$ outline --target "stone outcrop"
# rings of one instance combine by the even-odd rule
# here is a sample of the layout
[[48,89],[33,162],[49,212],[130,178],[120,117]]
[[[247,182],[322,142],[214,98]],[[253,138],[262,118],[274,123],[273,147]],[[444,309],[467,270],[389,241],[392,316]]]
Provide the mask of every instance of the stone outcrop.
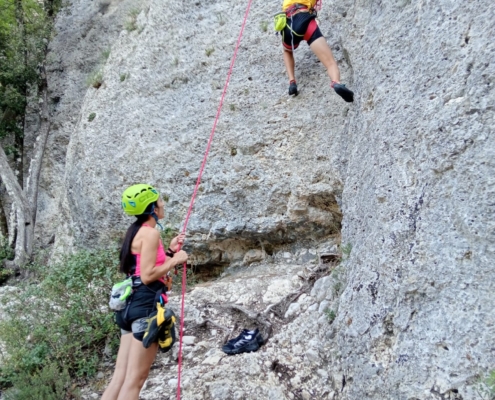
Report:
[[[306,297],[287,310],[289,319],[295,317],[261,352],[227,359],[207,345],[208,353],[186,352],[185,374],[191,385],[188,398],[327,398],[350,399],[474,399],[480,375],[494,368],[495,306],[494,286],[495,220],[494,143],[495,9],[490,1],[359,0],[325,1],[320,17],[322,29],[340,65],[343,79],[356,93],[355,104],[346,104],[330,90],[327,75],[304,43],[296,53],[299,96],[288,98],[279,38],[271,32],[271,15],[279,10],[268,2],[253,5],[189,229],[190,247],[197,265],[260,263],[255,271],[272,269],[265,261],[285,252],[291,257],[303,249],[324,251],[341,232],[341,243],[353,247],[341,273],[337,299],[334,278],[323,278]],[[178,229],[187,208],[235,44],[246,2],[233,1],[167,2],[152,0],[141,6],[134,31],[122,30],[111,44],[101,87],[88,89],[83,100],[74,94],[76,105],[64,114],[72,117],[52,140],[52,153],[47,156],[40,210],[42,235],[48,237],[55,232],[55,244],[62,250],[67,240],[89,247],[116,239],[130,221],[120,212],[119,195],[127,184],[149,181],[169,196],[167,224]],[[261,290],[259,304],[238,294],[218,301],[240,301],[247,307],[266,306],[276,299],[269,285]],[[194,290],[188,315],[213,293],[214,285]],[[58,22],[69,36],[76,29],[66,16]],[[336,317],[330,328],[323,310],[334,306]],[[306,377],[293,372],[301,364],[310,372]],[[321,391],[311,392],[313,381],[319,380]],[[74,0],[72,8],[75,12],[83,1]],[[54,42],[53,52],[65,49]],[[126,2],[115,2],[116,11]],[[65,215],[65,222],[52,218]]]

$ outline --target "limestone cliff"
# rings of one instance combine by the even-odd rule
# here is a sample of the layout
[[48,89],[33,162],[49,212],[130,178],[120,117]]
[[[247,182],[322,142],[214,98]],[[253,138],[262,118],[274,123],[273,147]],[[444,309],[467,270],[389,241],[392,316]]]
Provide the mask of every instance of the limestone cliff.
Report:
[[[358,0],[325,1],[320,16],[321,28],[339,63],[343,79],[356,93],[355,103],[348,105],[332,92],[324,69],[304,43],[296,53],[299,96],[289,99],[279,40],[271,31],[271,15],[278,11],[278,3],[254,1],[189,229],[195,262],[202,264],[241,264],[248,250],[260,250],[261,257],[276,260],[281,250],[291,253],[294,260],[309,249],[331,249],[341,229],[342,243],[352,245],[352,253],[343,265],[341,296],[336,296],[334,278],[322,278],[301,304],[305,312],[261,352],[243,357],[253,364],[254,375],[244,374],[241,368],[226,368],[224,363],[238,362],[218,360],[206,382],[200,374],[189,376],[197,382],[185,391],[185,398],[318,398],[361,399],[475,399],[478,376],[495,367],[495,295],[495,213],[494,144],[495,9],[491,1]],[[83,37],[68,51],[61,35],[71,36],[94,12],[100,24],[94,40],[111,45],[100,88],[88,88],[82,100],[81,75],[90,71],[78,71],[77,94],[67,86],[70,79],[54,74],[61,86],[54,85],[66,109],[57,114],[62,126],[52,138],[52,152],[45,162],[40,235],[49,238],[53,232],[59,249],[73,241],[89,247],[114,239],[129,222],[120,211],[119,196],[125,186],[137,182],[151,182],[169,196],[167,224],[178,227],[185,213],[201,161],[247,1],[143,2],[133,30],[117,30],[128,12],[131,2],[108,2],[101,10],[96,2],[73,0],[70,15],[59,17],[60,34],[51,48],[63,64],[79,69],[77,46],[88,49],[92,41]],[[283,369],[267,366],[284,347],[294,363],[305,362],[308,379],[273,381],[258,392],[249,391],[261,374],[269,381]],[[331,327],[322,315],[325,308],[334,307],[337,316]],[[231,391],[214,391],[219,376],[230,381]],[[264,308],[274,301],[265,287],[257,305]],[[247,304],[255,300],[239,293],[223,300]],[[105,32],[106,11],[119,16]],[[309,346],[317,352],[310,354],[294,346]],[[66,223],[60,226],[54,215],[65,215]],[[66,54],[74,55],[75,64],[63,60]],[[273,268],[261,262],[260,271]],[[201,304],[201,293],[191,295]]]

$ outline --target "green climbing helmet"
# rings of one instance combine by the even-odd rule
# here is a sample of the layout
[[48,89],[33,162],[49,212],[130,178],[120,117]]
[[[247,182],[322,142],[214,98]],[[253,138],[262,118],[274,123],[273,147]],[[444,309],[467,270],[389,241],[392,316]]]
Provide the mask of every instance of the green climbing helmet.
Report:
[[125,190],[122,196],[121,204],[124,211],[127,215],[135,216],[143,214],[148,206],[149,205],[155,202],[159,199],[159,194],[157,190],[151,186],[147,184],[137,184],[130,187]]

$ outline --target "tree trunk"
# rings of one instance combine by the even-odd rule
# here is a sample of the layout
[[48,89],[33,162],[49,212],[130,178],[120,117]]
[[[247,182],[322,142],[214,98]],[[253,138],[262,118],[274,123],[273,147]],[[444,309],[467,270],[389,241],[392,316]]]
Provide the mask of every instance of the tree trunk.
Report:
[[8,160],[3,148],[0,147],[0,176],[5,186],[15,208],[16,212],[16,225],[17,231],[15,249],[15,257],[13,262],[8,265],[9,267],[17,269],[25,264],[28,260],[31,254],[26,247],[26,228],[30,225],[32,225],[32,218],[31,207],[24,193],[21,188],[17,179],[8,162]]
[[29,256],[31,256],[34,245],[34,232],[36,220],[38,192],[39,192],[39,181],[44,152],[50,130],[47,78],[44,64],[41,72],[41,79],[39,87],[40,98],[42,102],[40,113],[41,120],[40,127],[36,140],[33,155],[31,159],[26,186],[27,196],[27,200],[31,207],[32,224],[26,227],[26,249]]
[[[22,0],[15,0],[15,14],[18,28],[21,33],[23,48],[24,65],[27,67],[28,63],[28,54],[24,10],[22,4]],[[19,172],[18,180],[22,188],[24,184],[24,135],[15,134],[14,139],[15,147],[18,152],[18,156],[16,156],[16,167]],[[25,100],[25,105],[27,105],[28,91],[27,83],[20,86],[20,91],[23,95]],[[25,130],[26,118],[25,113],[22,119],[22,134]]]

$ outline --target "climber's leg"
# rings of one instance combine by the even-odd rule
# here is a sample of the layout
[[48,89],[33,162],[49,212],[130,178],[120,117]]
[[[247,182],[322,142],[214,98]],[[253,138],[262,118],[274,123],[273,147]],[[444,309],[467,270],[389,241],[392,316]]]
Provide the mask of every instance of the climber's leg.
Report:
[[289,79],[289,81],[295,81],[295,63],[294,56],[292,52],[284,48],[283,55],[284,62]]
[[284,62],[289,79],[289,95],[296,95],[298,94],[296,82],[295,77],[295,63],[294,59],[293,52],[284,48],[283,56]]
[[318,28],[308,42],[312,51],[320,60],[327,70],[327,74],[329,75],[331,82],[331,86],[339,96],[340,96],[347,102],[353,102],[354,93],[350,90],[340,83],[340,71],[329,46],[323,36],[314,39],[315,34],[317,34]]
[[328,45],[325,38],[322,35],[318,38],[313,40],[309,39],[308,43],[311,49],[325,67],[330,80],[340,84],[340,71],[329,46]]

